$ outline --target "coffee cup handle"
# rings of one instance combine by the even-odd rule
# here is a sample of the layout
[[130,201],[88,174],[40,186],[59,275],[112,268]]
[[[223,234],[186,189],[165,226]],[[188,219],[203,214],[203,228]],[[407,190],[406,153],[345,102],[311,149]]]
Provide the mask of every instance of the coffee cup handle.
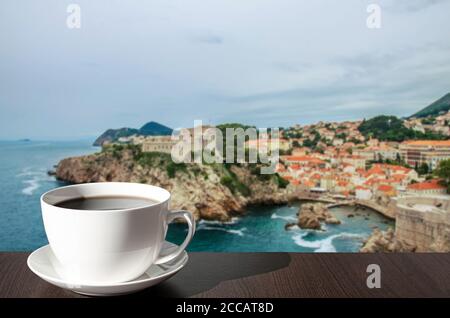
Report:
[[180,255],[185,249],[192,239],[194,235],[196,225],[195,220],[192,213],[184,210],[178,211],[169,211],[167,218],[167,224],[171,223],[174,219],[179,218],[183,218],[186,220],[188,227],[188,232],[186,237],[184,241],[176,250],[169,254],[163,256],[159,256],[153,264],[161,264],[166,263],[174,259]]

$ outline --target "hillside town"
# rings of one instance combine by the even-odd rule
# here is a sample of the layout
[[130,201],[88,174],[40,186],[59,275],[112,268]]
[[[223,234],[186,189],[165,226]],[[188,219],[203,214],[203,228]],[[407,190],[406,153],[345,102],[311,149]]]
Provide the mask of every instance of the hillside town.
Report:
[[[448,176],[444,177],[437,175],[441,163],[448,164],[450,159],[450,110],[433,117],[398,119],[392,116],[379,116],[369,120],[334,122],[322,122],[306,125],[296,125],[286,128],[280,128],[278,136],[271,138],[246,138],[245,143],[245,150],[250,151],[274,141],[279,154],[279,159],[275,169],[276,175],[284,180],[288,193],[300,200],[309,200],[328,203],[328,207],[343,205],[361,206],[374,210],[395,221],[395,231],[385,233],[376,230],[361,251],[450,251],[450,201]],[[131,144],[139,147],[142,152],[170,154],[174,146],[178,141],[167,134],[161,135],[155,134],[149,135],[135,134],[119,137],[114,140],[104,142],[103,147],[116,144]],[[204,144],[203,133],[212,126],[201,126],[189,129],[189,133],[200,140],[192,140]],[[238,124],[217,125],[219,129],[230,126],[250,127]],[[155,125],[160,129],[160,124],[152,122],[150,126]]]
[[[281,137],[277,140],[280,156],[280,161],[276,168],[276,172],[290,183],[290,187],[300,190],[331,195],[338,197],[353,198],[378,202],[387,202],[390,198],[405,194],[445,194],[448,188],[441,184],[438,179],[432,177],[432,173],[442,160],[450,159],[450,140],[406,140],[401,142],[391,141],[382,141],[371,137],[367,138],[358,129],[362,121],[347,121],[343,122],[321,122],[311,125],[298,125],[281,130]],[[133,135],[119,138],[117,142],[139,145],[144,152],[157,152],[170,153],[176,142],[169,135],[152,136]],[[404,125],[413,127],[413,129],[428,129],[439,132],[450,138],[449,124],[450,111],[435,118],[434,125],[425,127],[419,119],[406,119]],[[245,145],[248,150],[268,140],[247,140]],[[212,126],[202,126],[203,131]],[[188,130],[193,136],[193,127]]]
[[[406,140],[402,142],[381,141],[375,138],[365,138],[358,129],[362,121],[348,121],[344,122],[322,122],[312,125],[298,125],[281,131],[281,138],[277,139],[280,155],[280,161],[275,171],[293,186],[305,189],[325,192],[347,196],[353,195],[359,198],[369,199],[375,197],[385,196],[390,197],[409,192],[420,193],[445,193],[446,187],[433,180],[429,180],[429,175],[438,165],[440,161],[450,159],[450,140]],[[170,153],[176,141],[167,135],[153,136],[132,135],[118,138],[117,143],[128,143],[139,145],[144,152],[157,152]],[[448,122],[450,118],[450,111],[444,115],[437,117],[434,124],[430,129],[439,131],[450,137]],[[245,146],[249,149],[257,147],[268,140],[247,140]],[[412,126],[418,119],[405,120],[405,126],[409,125],[417,130],[424,125]],[[203,126],[202,130],[206,129],[212,126]],[[193,127],[189,132],[193,134]]]

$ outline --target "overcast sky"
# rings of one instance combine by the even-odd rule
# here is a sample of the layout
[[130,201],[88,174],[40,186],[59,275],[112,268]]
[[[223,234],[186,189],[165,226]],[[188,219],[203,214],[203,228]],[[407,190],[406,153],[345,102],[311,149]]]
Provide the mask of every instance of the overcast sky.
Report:
[[[450,91],[450,0],[348,0],[344,1],[224,0],[165,0],[159,1],[63,0],[43,1],[1,0],[0,5],[0,139],[29,138],[61,139],[94,136],[111,127],[139,127],[150,119],[172,127],[190,127],[195,119],[202,119],[205,123],[240,122],[266,127],[311,123],[321,120],[347,120],[367,118],[380,114],[409,115]],[[69,3],[78,3],[81,8],[81,29],[69,29],[66,25],[66,8]],[[375,2],[382,7],[381,29],[368,29],[366,6]]]

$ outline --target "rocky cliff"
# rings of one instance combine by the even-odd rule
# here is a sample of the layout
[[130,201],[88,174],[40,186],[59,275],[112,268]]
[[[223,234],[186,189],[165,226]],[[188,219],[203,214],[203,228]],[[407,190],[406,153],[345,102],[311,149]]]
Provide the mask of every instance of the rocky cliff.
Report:
[[165,188],[172,193],[171,209],[185,209],[191,211],[197,219],[227,221],[234,215],[243,213],[247,205],[254,204],[279,204],[286,203],[289,197],[288,192],[277,175],[259,175],[254,166],[244,165],[202,164],[174,164],[169,155],[160,153],[143,153],[137,147],[125,146],[111,146],[98,153],[86,156],[63,159],[56,167],[56,178],[72,183],[101,182],[108,181],[131,182],[147,183]]
[[375,229],[371,235],[364,241],[363,245],[360,250],[360,252],[367,253],[376,253],[399,252],[415,252],[417,247],[412,246],[400,241],[396,238],[394,230],[390,228],[386,231],[380,231],[379,229]]

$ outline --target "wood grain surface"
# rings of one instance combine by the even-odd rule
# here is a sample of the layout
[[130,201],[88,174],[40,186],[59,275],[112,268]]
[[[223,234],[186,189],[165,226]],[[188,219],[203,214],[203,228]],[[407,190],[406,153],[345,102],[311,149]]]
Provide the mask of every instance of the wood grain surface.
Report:
[[[151,296],[172,297],[258,297],[363,297],[450,297],[450,254],[319,254],[297,253],[190,253],[190,261],[182,271],[172,278],[159,285],[125,297],[147,297]],[[85,297],[53,286],[39,278],[28,269],[26,260],[29,253],[16,252],[10,253],[0,253],[0,297]],[[378,264],[381,268],[381,289],[369,289],[366,284],[367,275],[366,270],[369,264]]]

